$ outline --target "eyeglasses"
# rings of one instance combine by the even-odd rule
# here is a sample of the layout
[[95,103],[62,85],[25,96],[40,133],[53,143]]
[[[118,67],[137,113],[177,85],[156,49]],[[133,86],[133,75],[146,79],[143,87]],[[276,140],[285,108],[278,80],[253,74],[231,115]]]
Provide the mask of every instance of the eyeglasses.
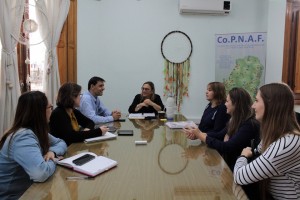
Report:
[[151,88],[146,88],[142,87],[141,89],[147,91],[151,90],[149,89]]
[[50,108],[51,112],[53,109],[53,105],[50,105],[45,108],[48,109]]
[[80,98],[84,95],[81,93],[77,94],[73,94],[74,99],[75,98],[80,97]]

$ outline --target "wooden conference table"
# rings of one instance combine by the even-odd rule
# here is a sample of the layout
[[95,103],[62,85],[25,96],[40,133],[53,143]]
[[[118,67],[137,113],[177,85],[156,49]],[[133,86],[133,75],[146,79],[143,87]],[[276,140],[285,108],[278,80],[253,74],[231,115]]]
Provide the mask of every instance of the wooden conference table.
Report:
[[[124,130],[134,130],[134,136],[119,136],[115,139],[89,144],[82,143],[72,144],[68,149],[66,157],[74,155],[80,152],[90,151],[110,158],[117,161],[118,165],[114,168],[99,175],[92,180],[85,180],[67,181],[65,177],[82,175],[64,167],[58,166],[55,174],[44,183],[34,183],[23,195],[20,199],[69,200],[80,200],[84,199],[97,200],[167,200],[172,199],[176,200],[203,199],[223,200],[241,199],[245,199],[245,195],[241,188],[233,183],[232,174],[220,155],[214,150],[209,148],[204,144],[199,144],[200,142],[187,139],[181,130],[170,129],[164,125],[164,122],[157,120],[132,120],[126,119],[126,122],[114,122],[114,126]],[[135,140],[148,140],[148,145],[135,145]],[[182,115],[176,115],[175,120],[186,120]]]

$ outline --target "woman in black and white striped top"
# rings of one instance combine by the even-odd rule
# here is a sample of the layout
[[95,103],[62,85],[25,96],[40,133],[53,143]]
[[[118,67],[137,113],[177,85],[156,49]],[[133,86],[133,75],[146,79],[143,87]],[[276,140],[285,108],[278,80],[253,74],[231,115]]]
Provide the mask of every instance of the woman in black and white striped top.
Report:
[[250,147],[245,148],[236,162],[234,169],[234,179],[237,184],[244,185],[260,181],[262,186],[261,195],[262,199],[268,199],[272,198],[277,199],[300,199],[300,129],[297,123],[294,111],[294,100],[293,93],[289,87],[285,84],[279,83],[272,83],[262,86],[258,91],[255,102],[252,107],[254,108],[257,120],[261,123],[261,142],[258,146],[257,151],[262,154],[253,161],[248,164],[248,158],[252,157],[253,154]]

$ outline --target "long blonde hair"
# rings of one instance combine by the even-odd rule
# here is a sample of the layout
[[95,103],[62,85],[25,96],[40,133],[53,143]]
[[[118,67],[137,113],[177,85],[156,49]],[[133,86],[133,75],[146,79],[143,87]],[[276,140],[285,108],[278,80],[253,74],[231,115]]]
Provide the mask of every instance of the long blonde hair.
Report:
[[[258,91],[264,103],[264,113],[261,122],[261,127],[260,125],[261,132],[262,152],[264,152],[270,145],[281,137],[288,133],[299,134],[300,130],[299,126],[296,120],[294,109],[294,98],[293,93],[289,86],[283,83],[272,83],[262,86]],[[269,195],[268,190],[270,179],[265,179],[259,183],[260,185],[260,191],[261,199],[266,200],[270,199],[270,193]]]
[[294,108],[294,98],[293,93],[289,86],[283,83],[272,83],[262,86],[259,90],[260,94],[264,103],[264,114],[262,118],[261,124],[261,128],[262,150],[265,151],[270,144],[277,140],[281,137],[288,133],[300,134],[300,129],[296,119]]

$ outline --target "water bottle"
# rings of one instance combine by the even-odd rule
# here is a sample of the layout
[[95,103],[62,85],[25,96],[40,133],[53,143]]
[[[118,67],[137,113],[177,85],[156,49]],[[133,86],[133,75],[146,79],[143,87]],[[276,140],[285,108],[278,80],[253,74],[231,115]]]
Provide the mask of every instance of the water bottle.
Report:
[[166,116],[168,120],[173,120],[175,113],[176,107],[175,98],[173,96],[169,96],[167,99],[166,104]]

